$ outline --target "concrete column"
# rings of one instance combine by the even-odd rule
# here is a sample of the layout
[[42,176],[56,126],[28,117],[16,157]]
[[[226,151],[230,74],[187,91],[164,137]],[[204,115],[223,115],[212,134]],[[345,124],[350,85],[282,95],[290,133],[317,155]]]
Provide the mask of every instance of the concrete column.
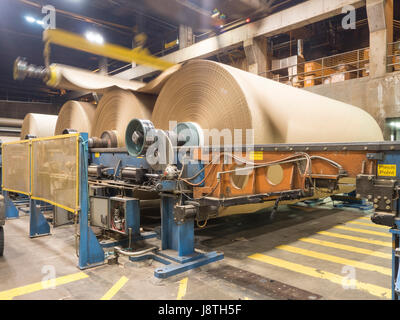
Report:
[[108,59],[104,57],[100,57],[99,60],[99,74],[106,75],[108,74]]
[[246,57],[249,68],[249,72],[266,77],[266,71],[271,69],[271,54],[269,49],[268,42],[266,37],[259,37],[257,38],[253,38],[245,40],[243,44]]
[[182,25],[180,25],[179,28],[179,43],[180,49],[182,49],[191,46],[194,42],[194,37],[192,28],[188,26]]
[[387,58],[388,52],[387,44],[393,42],[393,0],[367,0],[366,3],[369,27],[370,31],[370,50],[369,54],[370,66],[370,77],[373,78],[381,77],[385,75],[387,71]]

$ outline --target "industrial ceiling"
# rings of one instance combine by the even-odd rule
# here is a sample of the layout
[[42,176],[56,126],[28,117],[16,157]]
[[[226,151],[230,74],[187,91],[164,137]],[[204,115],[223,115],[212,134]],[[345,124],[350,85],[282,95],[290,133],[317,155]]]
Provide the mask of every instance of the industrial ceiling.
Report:
[[[154,54],[159,53],[163,50],[164,44],[177,38],[179,25],[183,24],[191,26],[195,34],[199,35],[208,32],[212,35],[215,30],[211,16],[214,9],[227,16],[223,23],[227,24],[242,19],[251,18],[252,21],[297,4],[305,0],[167,0],[28,0],[1,0],[0,5],[0,45],[1,49],[0,80],[0,100],[47,101],[57,102],[60,98],[60,91],[52,90],[36,81],[21,83],[15,82],[12,78],[12,65],[16,57],[24,56],[31,62],[39,65],[43,65],[43,44],[41,40],[43,28],[39,25],[30,23],[25,19],[28,15],[40,20],[44,15],[40,12],[43,5],[53,5],[57,11],[55,27],[82,34],[91,29],[101,34],[106,41],[131,48],[135,34],[142,32],[147,35],[146,47]],[[51,55],[52,61],[88,69],[95,70],[99,67],[100,58],[89,54],[58,47],[52,47]],[[108,70],[110,71],[123,67],[123,63],[108,60]]]

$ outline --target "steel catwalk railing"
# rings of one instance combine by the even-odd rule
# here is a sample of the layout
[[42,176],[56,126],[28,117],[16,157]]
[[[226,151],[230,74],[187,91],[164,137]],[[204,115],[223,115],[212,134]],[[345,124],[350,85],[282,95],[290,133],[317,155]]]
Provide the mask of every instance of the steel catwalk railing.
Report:
[[396,41],[398,42],[388,43],[387,54],[387,72],[393,72],[400,71],[400,41]]
[[[259,75],[284,83],[294,86],[304,87],[305,82],[309,80],[315,81],[313,85],[323,84],[324,80],[331,78],[336,75],[344,75],[349,74],[351,79],[364,77],[369,75],[369,47],[351,51],[300,63],[283,68],[272,69],[261,73]],[[279,72],[285,72],[285,69],[290,70],[296,70],[297,67],[297,72],[295,72],[291,75],[280,75]],[[306,66],[313,66],[312,70],[305,71]],[[274,79],[274,75],[279,76],[279,79]],[[337,82],[339,82],[346,80],[345,79]]]

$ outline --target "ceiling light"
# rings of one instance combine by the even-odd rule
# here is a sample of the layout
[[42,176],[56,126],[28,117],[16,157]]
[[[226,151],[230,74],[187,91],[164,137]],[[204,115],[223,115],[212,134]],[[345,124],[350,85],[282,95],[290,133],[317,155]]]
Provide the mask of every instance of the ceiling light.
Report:
[[37,20],[31,16],[25,16],[26,21],[30,23],[33,23]]
[[86,32],[85,36],[88,41],[95,43],[100,45],[104,43],[104,38],[98,33],[89,31],[87,32]]

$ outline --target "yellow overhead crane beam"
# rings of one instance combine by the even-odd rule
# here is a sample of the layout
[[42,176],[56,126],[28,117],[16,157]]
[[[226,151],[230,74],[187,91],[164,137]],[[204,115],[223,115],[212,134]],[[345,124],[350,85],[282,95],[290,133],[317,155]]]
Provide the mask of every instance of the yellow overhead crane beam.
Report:
[[175,64],[151,55],[147,49],[140,48],[130,49],[118,45],[107,43],[101,44],[97,44],[90,42],[82,36],[60,29],[48,29],[43,32],[43,40],[45,43],[45,59],[48,59],[49,53],[49,45],[53,44],[101,56],[129,63],[135,63],[148,66],[158,70],[165,70],[175,65]]

